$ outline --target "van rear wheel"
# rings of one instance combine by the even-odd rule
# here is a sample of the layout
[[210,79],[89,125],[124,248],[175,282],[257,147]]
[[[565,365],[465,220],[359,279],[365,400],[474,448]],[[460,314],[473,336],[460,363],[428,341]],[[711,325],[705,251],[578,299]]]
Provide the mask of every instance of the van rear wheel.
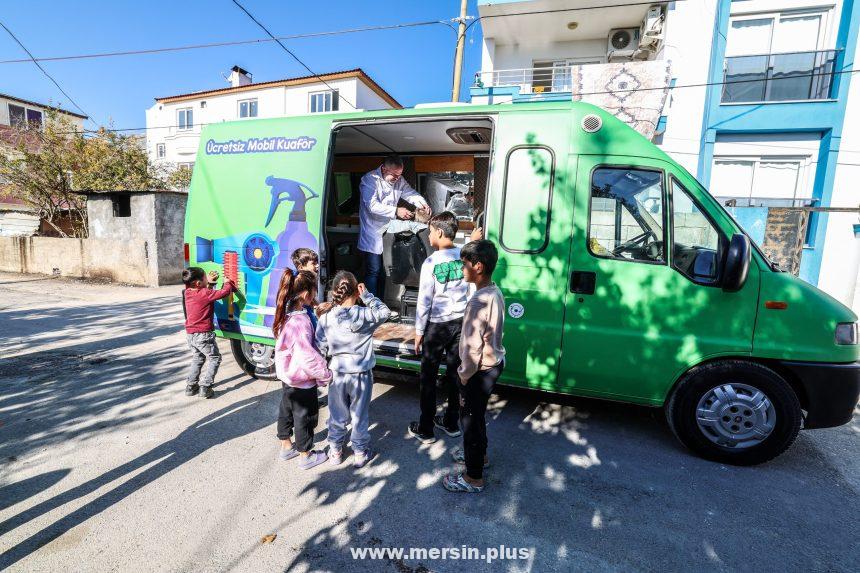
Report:
[[778,373],[760,364],[737,360],[727,360],[700,366],[690,371],[678,385],[670,398],[666,408],[668,422],[676,436],[684,445],[706,459],[736,465],[753,465],[765,462],[781,454],[794,442],[800,429],[802,414],[798,398],[790,386]]
[[234,359],[243,371],[248,375],[255,378],[267,380],[272,380],[276,378],[274,363],[274,348],[265,344],[249,342],[241,340],[231,340],[231,349]]

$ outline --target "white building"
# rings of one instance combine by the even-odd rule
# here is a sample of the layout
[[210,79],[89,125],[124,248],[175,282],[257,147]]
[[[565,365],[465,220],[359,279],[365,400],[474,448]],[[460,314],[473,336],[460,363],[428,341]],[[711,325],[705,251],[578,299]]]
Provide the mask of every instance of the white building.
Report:
[[[0,94],[0,152],[4,152],[1,147],[14,148],[18,143],[18,132],[16,128],[25,125],[42,128],[48,120],[49,112],[53,112],[76,128],[82,129],[87,116],[5,94]],[[39,231],[40,223],[39,217],[24,202],[5,193],[0,179],[0,236],[30,236]]]
[[[648,110],[657,120],[649,136],[723,202],[735,203],[734,216],[761,245],[769,209],[776,207],[825,208],[860,207],[860,135],[847,127],[860,124],[860,78],[852,78],[860,24],[860,2],[841,0],[691,0],[643,5],[633,1],[617,7],[586,9],[596,3],[583,0],[477,0],[484,35],[481,70],[471,91],[473,103],[494,103],[566,98],[590,100],[580,93],[620,90],[619,82],[587,83],[583,78],[612,76],[608,63],[625,62],[632,74],[650,78],[652,91],[662,91],[653,70],[668,69],[662,110]],[[856,309],[860,309],[860,295],[854,296],[860,264],[860,239],[855,239],[854,224],[860,223],[858,212],[811,212],[800,259],[799,276]],[[640,87],[625,78],[625,87]],[[610,109],[604,101],[591,101]]]
[[350,110],[355,108],[368,110],[402,108],[400,104],[361,69],[254,83],[250,73],[235,65],[229,77],[230,87],[156,98],[154,105],[146,111],[147,149],[152,159],[178,165],[193,166],[198,146],[201,126],[211,123],[252,118],[266,118]]

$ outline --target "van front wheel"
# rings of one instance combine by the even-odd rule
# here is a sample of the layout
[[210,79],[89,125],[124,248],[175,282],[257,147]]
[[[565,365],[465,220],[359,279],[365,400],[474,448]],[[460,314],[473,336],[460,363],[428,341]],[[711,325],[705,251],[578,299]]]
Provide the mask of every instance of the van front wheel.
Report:
[[234,359],[243,371],[248,375],[255,378],[267,380],[272,380],[276,378],[274,363],[274,348],[270,346],[258,343],[254,343],[241,340],[231,340],[231,349]]
[[794,442],[800,429],[802,414],[798,398],[787,382],[776,372],[762,365],[738,360],[726,360],[700,366],[688,372],[675,389],[666,407],[667,420],[677,438],[686,446],[706,459],[736,465],[753,465],[765,462],[781,454]]

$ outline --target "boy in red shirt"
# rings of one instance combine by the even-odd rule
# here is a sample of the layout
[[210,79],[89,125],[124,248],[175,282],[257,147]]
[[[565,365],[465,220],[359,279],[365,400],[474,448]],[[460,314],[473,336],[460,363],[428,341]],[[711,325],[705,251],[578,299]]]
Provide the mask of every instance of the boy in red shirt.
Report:
[[[188,375],[185,394],[190,397],[199,393],[200,397],[208,399],[214,396],[212,385],[221,361],[221,355],[217,346],[213,325],[214,302],[227,296],[236,290],[235,285],[227,278],[222,288],[214,291],[211,287],[219,278],[218,271],[211,271],[207,277],[204,270],[198,267],[192,267],[183,271],[182,279],[186,287],[183,293],[183,307],[185,314],[185,327],[188,345],[192,352],[192,364]],[[201,370],[206,363],[207,367],[201,378]]]

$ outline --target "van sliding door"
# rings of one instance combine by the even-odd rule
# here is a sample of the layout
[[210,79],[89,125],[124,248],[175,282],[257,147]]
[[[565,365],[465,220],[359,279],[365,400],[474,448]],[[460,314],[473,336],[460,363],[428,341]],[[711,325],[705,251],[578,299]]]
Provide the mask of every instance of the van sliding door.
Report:
[[514,110],[500,114],[495,131],[486,227],[487,235],[498,247],[499,261],[493,278],[504,294],[506,303],[504,342],[507,352],[504,379],[505,383],[555,390],[559,364],[564,302],[572,226],[572,195],[575,158],[571,158],[569,146],[569,113],[554,110],[518,112]]

